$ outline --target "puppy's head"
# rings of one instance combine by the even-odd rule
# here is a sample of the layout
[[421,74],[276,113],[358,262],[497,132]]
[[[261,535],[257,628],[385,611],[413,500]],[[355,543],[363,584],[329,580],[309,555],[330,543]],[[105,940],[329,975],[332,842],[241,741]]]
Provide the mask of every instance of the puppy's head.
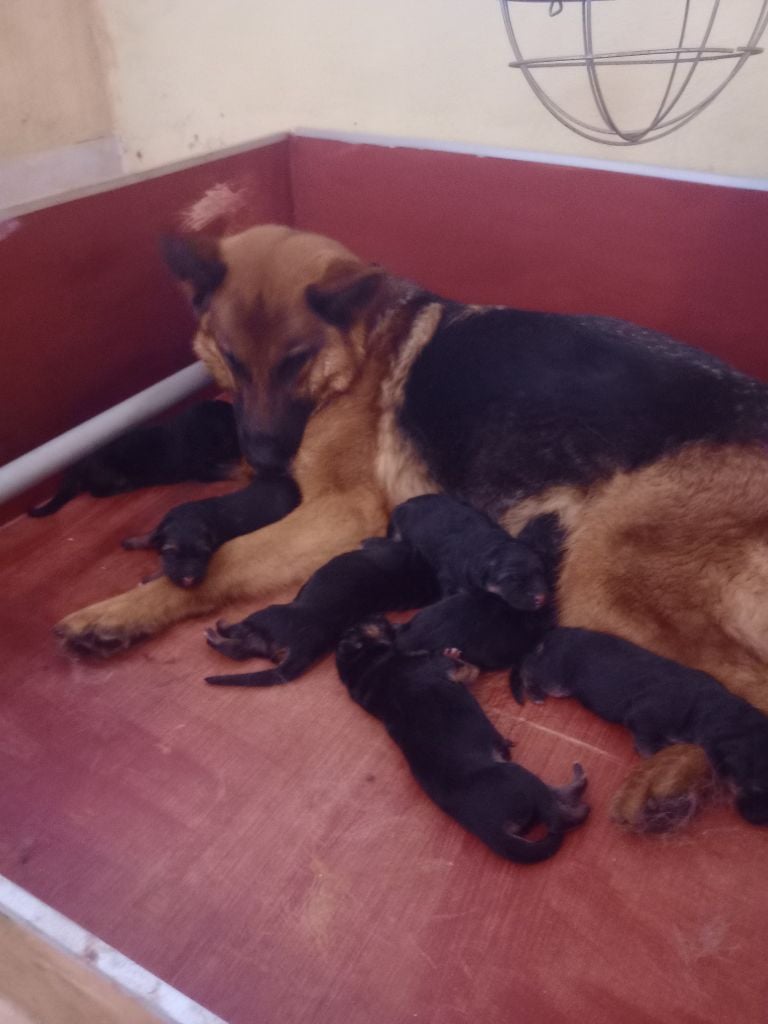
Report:
[[214,550],[214,543],[209,529],[204,523],[191,519],[173,528],[166,528],[159,539],[160,543],[158,548],[161,558],[164,574],[178,587],[188,588],[198,585],[205,577],[210,559]]
[[383,616],[373,616],[354,626],[345,632],[337,648],[336,655],[337,670],[342,681],[345,685],[353,687],[363,673],[378,661],[389,656],[392,651],[396,633],[395,627]]
[[194,347],[219,382],[232,389],[242,452],[255,469],[285,469],[299,446],[310,411],[348,388],[362,359],[365,334],[364,321],[387,275],[379,268],[365,265],[339,243],[321,236],[268,224],[219,241],[175,238],[165,241],[165,256],[172,270],[183,282],[201,323]]
[[484,589],[499,596],[514,609],[526,611],[539,610],[547,604],[549,593],[544,566],[539,556],[525,544],[513,541],[504,544],[490,560],[484,570],[483,577]]
[[571,653],[569,642],[570,636],[568,629],[555,629],[547,634],[531,653],[526,656],[518,670],[513,670],[510,676],[510,685],[514,699],[521,705],[527,697],[534,703],[543,703],[547,696],[564,697],[569,695],[568,679]]

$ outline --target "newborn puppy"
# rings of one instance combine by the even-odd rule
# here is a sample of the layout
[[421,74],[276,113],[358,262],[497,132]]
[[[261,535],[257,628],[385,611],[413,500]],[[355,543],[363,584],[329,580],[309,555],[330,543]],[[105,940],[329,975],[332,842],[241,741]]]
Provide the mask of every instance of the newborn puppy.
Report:
[[366,615],[383,610],[402,610],[420,606],[435,600],[439,593],[435,576],[431,569],[408,545],[380,538],[364,541],[361,549],[338,556],[319,569],[306,583],[291,603],[272,605],[249,616],[240,623],[228,625],[221,622],[206,634],[209,645],[228,657],[239,660],[261,656],[275,662],[277,668],[251,673],[210,676],[205,681],[213,685],[268,686],[289,682],[302,674],[318,659],[333,650],[345,629]]
[[548,588],[544,563],[530,546],[512,537],[480,511],[463,502],[445,495],[429,494],[410,499],[393,509],[388,536],[409,543],[436,571],[443,593],[447,595],[463,590],[479,589],[497,594],[513,608],[520,610],[540,609],[548,600]]
[[34,518],[53,514],[80,493],[89,493],[95,497],[104,497],[144,487],[191,481],[213,481],[227,478],[240,456],[240,451],[232,406],[223,400],[203,401],[183,411],[172,419],[158,424],[138,426],[76,462],[67,469],[57,492],[50,500],[29,510],[28,514]]
[[255,478],[246,488],[226,495],[188,502],[171,509],[150,534],[125,539],[122,546],[128,550],[153,548],[161,554],[162,572],[178,586],[189,587],[199,584],[205,577],[210,558],[221,545],[235,537],[251,532],[282,518],[300,503],[301,497],[298,487],[289,476]]
[[[411,654],[396,650],[396,628],[379,616],[358,624],[344,635],[337,650],[337,669],[353,700],[384,723],[390,735],[402,751],[416,780],[438,806],[502,857],[521,863],[532,863],[551,857],[561,846],[565,830],[583,822],[589,809],[580,799],[587,783],[580,765],[574,765],[574,782],[556,790],[518,764],[507,763],[510,743],[492,725],[473,696],[459,683],[473,677],[476,672],[464,663],[444,654]],[[524,835],[540,823],[548,827],[546,836],[530,842]]]
[[520,704],[528,694],[536,701],[547,695],[576,697],[593,712],[607,720],[626,726],[633,734],[638,752],[646,756],[674,742],[685,742],[703,746],[716,772],[730,783],[735,793],[737,810],[752,824],[768,824],[768,719],[754,707],[726,690],[713,677],[652,653],[616,636],[577,628],[559,628],[550,633],[537,650],[526,658],[512,692]]
[[516,611],[497,595],[478,590],[473,592],[455,594],[425,608],[419,612],[407,623],[396,628],[396,644],[399,651],[412,653],[425,652],[441,652],[447,649],[454,649],[460,652],[462,660],[482,670],[492,671],[517,666],[525,654],[532,650],[552,624],[546,608],[536,613]]

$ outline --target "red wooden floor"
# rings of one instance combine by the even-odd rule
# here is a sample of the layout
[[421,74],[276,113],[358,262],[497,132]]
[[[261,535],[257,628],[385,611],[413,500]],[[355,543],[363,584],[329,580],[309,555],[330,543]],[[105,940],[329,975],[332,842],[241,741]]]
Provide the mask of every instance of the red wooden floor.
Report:
[[300,682],[264,693],[206,688],[201,676],[229,664],[204,646],[201,621],[186,624],[114,661],[71,661],[57,649],[49,629],[61,614],[135,582],[153,561],[147,553],[123,553],[117,541],[152,524],[164,509],[201,489],[182,487],[103,501],[81,498],[47,521],[18,520],[0,531],[2,682],[0,750],[0,871],[234,1024],[407,1024],[511,1024],[694,1022],[763,1024],[768,1004],[766,945],[768,833],[749,827],[724,808],[709,809],[683,834],[663,840],[622,835],[606,818],[609,798],[634,757],[626,736],[565,701],[517,710],[497,676],[480,683],[478,693],[495,721],[518,741],[517,757],[551,781],[564,781],[577,758],[589,773],[593,816],[552,861],[531,868],[506,864],[440,814],[421,794],[380,727],[347,699],[328,661]]

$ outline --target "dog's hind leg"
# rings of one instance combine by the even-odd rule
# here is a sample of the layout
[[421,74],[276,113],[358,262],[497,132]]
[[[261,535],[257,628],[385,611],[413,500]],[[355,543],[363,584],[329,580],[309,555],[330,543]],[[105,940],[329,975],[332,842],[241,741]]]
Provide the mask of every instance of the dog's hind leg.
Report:
[[182,589],[163,578],[72,613],[59,623],[55,631],[68,647],[78,652],[108,656],[181,620],[209,613],[236,599],[263,600],[281,590],[300,584],[319,567],[335,556],[356,546],[366,536],[383,533],[388,516],[379,493],[368,485],[343,491],[326,493],[302,504],[282,520],[225,544],[213,557],[205,580],[197,587]]

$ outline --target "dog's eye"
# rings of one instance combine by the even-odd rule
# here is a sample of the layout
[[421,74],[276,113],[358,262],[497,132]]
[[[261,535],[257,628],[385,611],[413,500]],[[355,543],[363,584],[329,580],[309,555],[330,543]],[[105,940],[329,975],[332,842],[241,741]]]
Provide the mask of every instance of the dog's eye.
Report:
[[291,350],[279,363],[276,368],[276,376],[280,382],[287,382],[294,378],[310,359],[314,353],[314,349],[304,346]]
[[232,373],[236,381],[242,382],[246,382],[250,381],[250,372],[247,366],[236,356],[230,351],[219,345],[220,352]]

